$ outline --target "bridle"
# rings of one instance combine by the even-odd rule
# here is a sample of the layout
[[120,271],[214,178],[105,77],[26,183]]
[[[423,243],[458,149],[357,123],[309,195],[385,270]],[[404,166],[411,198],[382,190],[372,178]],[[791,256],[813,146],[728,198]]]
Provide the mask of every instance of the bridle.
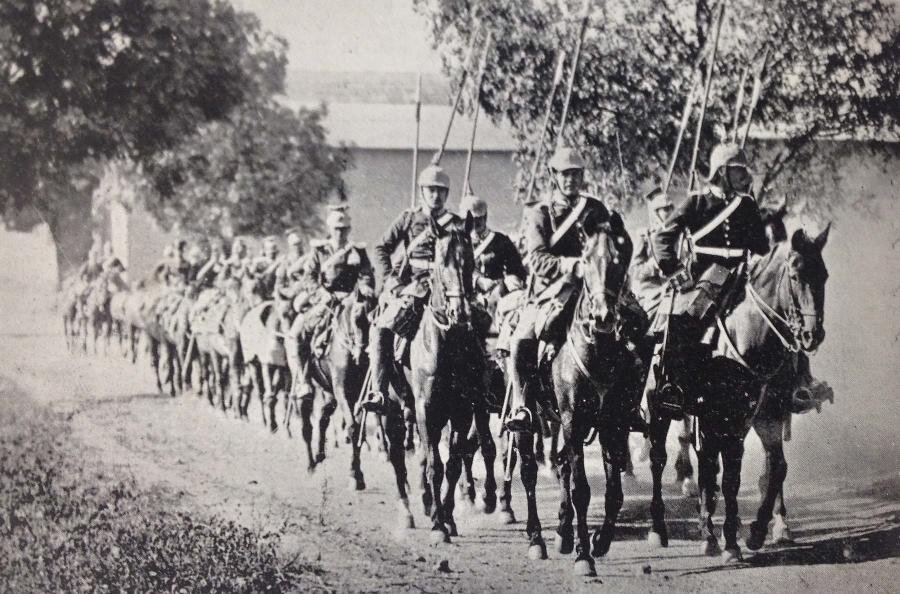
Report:
[[[434,262],[430,269],[431,299],[428,307],[432,312],[432,318],[437,328],[445,332],[457,325],[463,325],[471,328],[471,317],[468,310],[468,297],[466,293],[463,275],[464,262],[458,262],[451,268],[455,277],[455,289],[451,290],[446,289],[443,277],[447,268]],[[459,320],[453,320],[447,313],[448,305],[453,298],[460,300],[464,314],[464,325]],[[464,241],[458,233],[452,231],[451,235],[457,241]],[[439,256],[436,243],[435,259]]]

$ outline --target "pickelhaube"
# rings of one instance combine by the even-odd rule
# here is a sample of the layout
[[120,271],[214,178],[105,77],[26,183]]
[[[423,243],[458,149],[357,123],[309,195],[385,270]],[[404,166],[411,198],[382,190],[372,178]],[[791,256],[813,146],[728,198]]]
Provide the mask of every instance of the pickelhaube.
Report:
[[464,218],[469,213],[475,218],[487,216],[488,208],[486,201],[474,195],[468,194],[461,199],[459,209],[459,215]]
[[436,165],[430,165],[422,170],[418,177],[418,185],[421,187],[440,187],[448,189],[450,188],[450,180],[444,169]]
[[567,147],[558,148],[548,162],[548,167],[555,171],[564,171],[574,169],[585,169],[586,165],[582,157],[575,149]]
[[711,153],[710,157],[708,182],[712,180],[718,170],[725,165],[741,165],[745,167],[749,167],[748,161],[745,153],[736,143],[723,143],[715,147]]

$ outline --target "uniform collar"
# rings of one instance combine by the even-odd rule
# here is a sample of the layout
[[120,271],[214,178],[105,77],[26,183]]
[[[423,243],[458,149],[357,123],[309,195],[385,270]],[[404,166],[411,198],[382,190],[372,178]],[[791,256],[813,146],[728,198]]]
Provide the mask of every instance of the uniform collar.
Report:
[[426,216],[427,216],[436,220],[443,216],[447,211],[445,206],[442,210],[436,214],[432,215],[431,211],[423,205],[419,205],[419,211]]

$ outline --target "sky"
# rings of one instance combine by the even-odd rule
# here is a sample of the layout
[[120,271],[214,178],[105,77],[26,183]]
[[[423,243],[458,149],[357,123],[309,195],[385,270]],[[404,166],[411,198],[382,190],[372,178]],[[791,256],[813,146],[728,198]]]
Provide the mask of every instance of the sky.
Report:
[[438,55],[432,48],[426,20],[413,11],[412,0],[231,0],[236,8],[256,13],[265,28],[287,39],[289,43],[289,70],[413,72],[439,72],[441,65]]

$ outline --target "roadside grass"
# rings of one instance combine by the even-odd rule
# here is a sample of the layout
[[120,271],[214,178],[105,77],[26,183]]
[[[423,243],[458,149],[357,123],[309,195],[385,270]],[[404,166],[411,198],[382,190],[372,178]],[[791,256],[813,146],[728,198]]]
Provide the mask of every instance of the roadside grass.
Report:
[[162,488],[141,489],[132,478],[117,476],[114,468],[86,461],[64,418],[36,404],[7,382],[0,383],[0,592],[82,591],[87,592],[280,592],[327,590],[318,567],[279,556],[280,533],[258,533],[229,521],[190,512],[179,495]]

